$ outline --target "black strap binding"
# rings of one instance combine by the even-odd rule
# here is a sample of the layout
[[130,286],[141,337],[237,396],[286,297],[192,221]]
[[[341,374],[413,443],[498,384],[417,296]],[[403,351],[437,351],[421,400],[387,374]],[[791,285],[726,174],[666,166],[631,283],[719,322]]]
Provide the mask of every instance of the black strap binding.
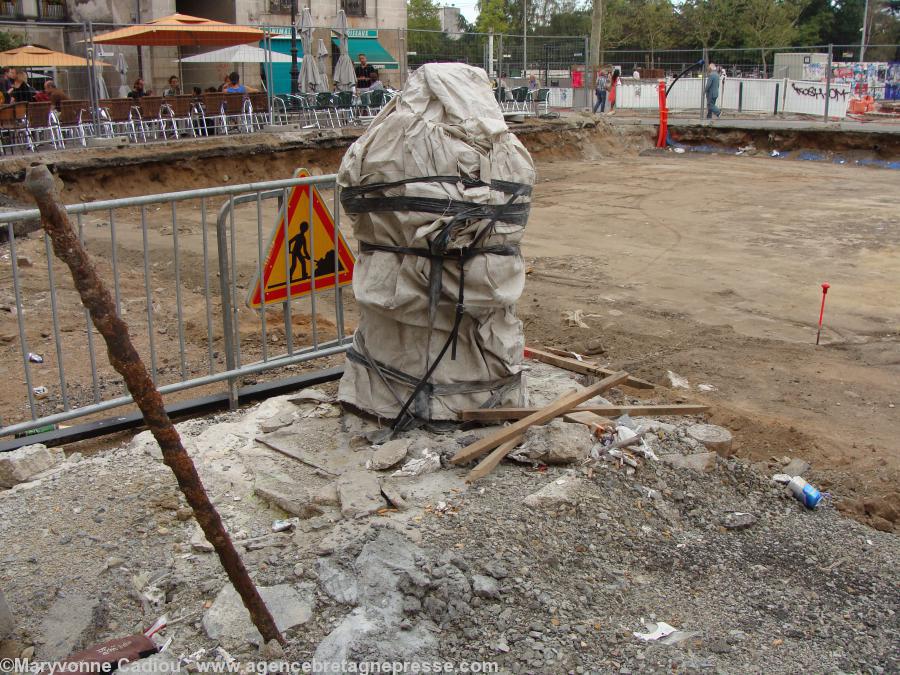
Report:
[[[531,202],[513,203],[517,198],[529,196],[532,191],[531,186],[507,181],[491,181],[490,185],[479,180],[462,178],[458,176],[438,176],[406,179],[393,182],[348,187],[341,189],[341,203],[347,213],[359,213],[405,211],[436,213],[450,217],[428,242],[429,248],[403,247],[361,242],[361,252],[381,251],[428,258],[431,262],[429,282],[429,329],[433,327],[442,284],[443,265],[445,260],[456,260],[459,268],[459,286],[453,326],[444,345],[423,376],[416,382],[412,392],[391,424],[391,429],[395,434],[408,426],[417,416],[408,412],[422,391],[427,391],[429,400],[436,388],[430,381],[434,372],[450,349],[452,361],[456,359],[459,330],[465,311],[465,263],[474,256],[490,254],[510,256],[520,254],[518,245],[480,246],[482,242],[491,235],[497,222],[522,225],[526,224]],[[505,203],[497,205],[482,204],[450,199],[399,196],[385,197],[364,197],[368,193],[421,182],[461,184],[465,187],[487,187],[511,196]],[[449,249],[449,245],[455,233],[473,221],[489,219],[489,223],[478,232],[467,247]],[[382,364],[370,363],[369,367],[377,368],[382,374],[387,368]],[[352,359],[366,358],[353,351]],[[505,380],[497,386],[507,385]]]

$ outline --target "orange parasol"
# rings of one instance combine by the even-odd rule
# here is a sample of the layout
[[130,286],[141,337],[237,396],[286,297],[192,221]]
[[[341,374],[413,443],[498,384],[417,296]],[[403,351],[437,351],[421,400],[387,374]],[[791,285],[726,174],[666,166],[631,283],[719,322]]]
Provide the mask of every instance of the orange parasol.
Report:
[[[84,67],[88,65],[87,59],[36,46],[28,45],[0,52],[0,64],[10,67]],[[110,65],[96,60],[96,66],[106,66]]]
[[95,36],[93,42],[99,44],[125,45],[150,47],[155,46],[226,46],[256,42],[263,40],[264,32],[255,28],[235,25],[176,13],[141,25],[130,26]]

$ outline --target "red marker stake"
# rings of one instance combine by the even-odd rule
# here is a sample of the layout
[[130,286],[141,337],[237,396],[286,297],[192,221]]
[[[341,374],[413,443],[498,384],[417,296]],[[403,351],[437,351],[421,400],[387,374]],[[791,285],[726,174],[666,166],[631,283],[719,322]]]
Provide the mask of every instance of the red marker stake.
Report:
[[822,327],[824,312],[825,301],[828,290],[830,287],[829,283],[826,282],[821,284],[822,290],[822,300],[817,334],[816,343],[817,347],[819,344],[820,336]]

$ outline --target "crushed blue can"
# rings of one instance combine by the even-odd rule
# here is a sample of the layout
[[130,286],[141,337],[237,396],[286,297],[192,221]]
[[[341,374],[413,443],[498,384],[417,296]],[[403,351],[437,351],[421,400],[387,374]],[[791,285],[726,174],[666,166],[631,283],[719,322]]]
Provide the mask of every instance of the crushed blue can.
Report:
[[801,477],[797,476],[791,479],[788,486],[795,498],[802,503],[809,509],[816,509],[822,498],[822,494],[817,488],[810,484]]

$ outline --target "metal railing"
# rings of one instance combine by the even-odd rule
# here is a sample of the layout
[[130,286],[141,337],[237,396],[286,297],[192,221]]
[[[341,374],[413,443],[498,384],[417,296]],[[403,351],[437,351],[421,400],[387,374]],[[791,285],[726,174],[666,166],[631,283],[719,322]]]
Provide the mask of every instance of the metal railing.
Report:
[[16,19],[21,18],[25,15],[22,6],[22,0],[0,0],[0,18],[7,19]]
[[[339,286],[300,298],[288,296],[278,312],[253,310],[243,305],[242,285],[263,267],[269,235],[276,223],[282,223],[286,240],[288,224],[284,211],[293,187],[314,185],[332,205],[336,241],[340,236],[339,192],[334,174],[209,188],[75,204],[65,208],[112,291],[118,313],[124,318],[158,388],[164,394],[224,383],[232,403],[237,400],[237,388],[242,378],[345,352],[351,339],[345,333],[343,296]],[[0,213],[0,230],[5,230],[12,294],[9,310],[15,314],[20,371],[8,360],[3,374],[9,388],[19,380],[23,385],[19,406],[7,404],[0,412],[0,436],[16,435],[132,403],[117,373],[103,360],[95,331],[64,267],[54,259],[47,234],[40,241],[16,235],[16,225],[40,218],[36,209]],[[219,197],[224,200],[214,221],[211,211]],[[39,272],[37,258],[44,258],[46,274]],[[316,269],[311,265],[311,285],[315,289]]]

